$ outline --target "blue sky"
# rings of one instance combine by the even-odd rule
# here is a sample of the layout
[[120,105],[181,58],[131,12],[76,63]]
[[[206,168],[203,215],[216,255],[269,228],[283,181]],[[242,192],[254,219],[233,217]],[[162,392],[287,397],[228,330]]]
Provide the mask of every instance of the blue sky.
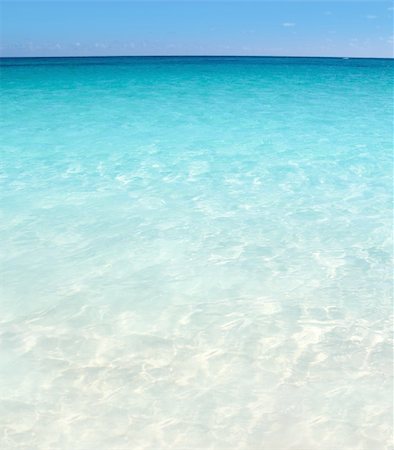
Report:
[[1,1],[0,56],[76,56],[99,55],[263,55],[393,57],[393,3],[384,1],[283,1],[194,1],[186,0],[175,2],[163,1],[59,1]]

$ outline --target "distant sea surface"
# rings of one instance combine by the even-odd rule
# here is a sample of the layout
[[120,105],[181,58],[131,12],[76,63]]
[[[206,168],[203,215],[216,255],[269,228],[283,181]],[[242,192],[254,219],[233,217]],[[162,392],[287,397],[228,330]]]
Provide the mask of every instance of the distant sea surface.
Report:
[[2,449],[55,450],[225,450],[388,450],[392,448],[392,305],[393,60],[296,58],[177,57],[1,59],[0,265],[1,277],[0,326],[0,441]]

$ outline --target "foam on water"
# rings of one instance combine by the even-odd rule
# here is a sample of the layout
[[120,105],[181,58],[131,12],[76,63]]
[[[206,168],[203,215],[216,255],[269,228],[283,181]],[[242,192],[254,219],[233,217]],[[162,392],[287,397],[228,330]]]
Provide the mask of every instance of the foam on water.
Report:
[[77,59],[2,59],[1,64],[1,216],[0,389],[0,439],[2,449],[153,449],[374,450],[391,448],[392,422],[391,280],[392,236],[393,61],[382,60],[232,58],[85,58]]

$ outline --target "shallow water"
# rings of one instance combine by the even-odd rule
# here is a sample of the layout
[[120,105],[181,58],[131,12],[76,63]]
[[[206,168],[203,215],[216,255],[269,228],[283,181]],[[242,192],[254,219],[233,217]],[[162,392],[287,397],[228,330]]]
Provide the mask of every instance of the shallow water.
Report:
[[392,286],[391,275],[392,239],[393,61],[385,60],[255,58],[193,58],[1,59],[1,193],[0,412],[0,442],[3,449],[97,450],[144,449],[380,450],[392,448]]

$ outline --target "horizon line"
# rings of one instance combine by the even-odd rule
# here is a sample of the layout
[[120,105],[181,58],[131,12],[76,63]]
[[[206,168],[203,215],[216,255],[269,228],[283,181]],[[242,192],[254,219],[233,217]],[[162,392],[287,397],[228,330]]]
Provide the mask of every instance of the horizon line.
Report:
[[71,59],[82,58],[187,58],[185,57],[194,58],[267,58],[290,58],[294,59],[309,58],[334,59],[374,59],[393,60],[394,56],[381,56],[383,57],[375,56],[338,56],[304,55],[236,55],[238,54],[230,55],[200,54],[168,55],[162,55],[158,54],[156,55],[66,55],[62,56],[58,55],[42,56],[38,55],[20,56],[0,56],[0,59],[32,59],[43,58],[52,59],[67,58]]

